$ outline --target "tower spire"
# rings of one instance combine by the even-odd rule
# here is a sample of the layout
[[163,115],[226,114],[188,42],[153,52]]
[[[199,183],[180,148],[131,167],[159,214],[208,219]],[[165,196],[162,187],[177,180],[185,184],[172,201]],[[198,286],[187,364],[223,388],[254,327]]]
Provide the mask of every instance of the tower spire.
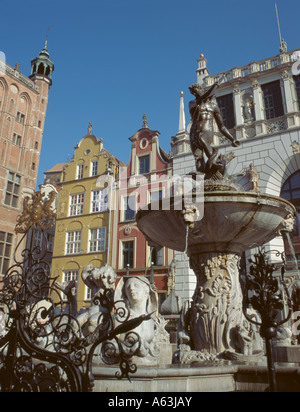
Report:
[[278,9],[277,4],[278,3],[275,3],[275,7],[277,19],[278,28],[279,32],[280,42],[280,44],[282,40],[281,31],[279,17]]
[[179,126],[178,133],[181,133],[186,131],[186,122],[185,117],[184,102],[183,91],[181,91],[180,96],[180,103],[179,120]]
[[38,78],[41,79],[48,81],[50,87],[52,84],[52,74],[54,70],[54,64],[50,59],[49,51],[48,51],[47,47],[48,35],[46,38],[45,45],[43,49],[40,53],[39,56],[31,61],[31,74],[29,77],[34,80]]
[[197,76],[197,82],[201,85],[203,85],[205,77],[209,76],[209,72],[207,68],[207,60],[204,55],[205,54],[201,54],[200,57],[197,62],[198,62],[198,69],[196,70]]

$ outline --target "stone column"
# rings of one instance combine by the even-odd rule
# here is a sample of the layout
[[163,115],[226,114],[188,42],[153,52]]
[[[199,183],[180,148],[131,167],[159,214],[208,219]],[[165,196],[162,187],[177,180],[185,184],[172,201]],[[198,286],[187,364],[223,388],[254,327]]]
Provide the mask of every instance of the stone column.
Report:
[[236,123],[236,128],[237,136],[236,134],[237,139],[240,139],[244,137],[244,127],[243,110],[241,100],[241,91],[238,85],[234,85],[233,95],[234,107],[235,111]]
[[284,87],[285,99],[286,109],[287,113],[293,113],[295,112],[294,101],[292,93],[291,84],[291,79],[289,73],[286,71],[285,70],[282,74],[282,78]]
[[233,93],[234,106],[235,110],[236,121],[236,125],[239,127],[243,126],[244,124],[243,114],[241,100],[241,91],[237,84],[234,88]]
[[290,74],[285,70],[282,74],[282,78],[284,89],[286,113],[287,117],[288,127],[295,127],[298,120],[298,116],[296,116],[295,112],[297,112],[296,104],[292,89],[293,85],[293,80]]

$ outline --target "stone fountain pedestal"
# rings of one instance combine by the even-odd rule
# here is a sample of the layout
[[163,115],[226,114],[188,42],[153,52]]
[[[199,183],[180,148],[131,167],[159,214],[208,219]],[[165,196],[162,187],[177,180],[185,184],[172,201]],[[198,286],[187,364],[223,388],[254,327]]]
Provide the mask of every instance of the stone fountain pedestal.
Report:
[[[294,206],[284,199],[255,192],[209,190],[204,193],[204,212],[202,218],[198,212],[203,205],[196,203],[196,196],[192,197],[192,201],[188,206],[181,200],[179,204],[172,198],[170,202],[170,210],[164,210],[158,205],[139,211],[137,215],[138,226],[151,244],[183,252],[187,251],[191,266],[197,278],[197,284],[191,305],[188,309],[182,323],[183,351],[177,360],[181,363],[190,363],[202,360],[204,361],[222,357],[244,360],[248,357],[255,358],[258,344],[257,333],[243,315],[243,298],[239,278],[239,268],[240,258],[243,252],[252,248],[261,246],[279,235],[282,230],[291,230],[294,222],[295,210]],[[190,227],[187,237],[187,223]]]
[[197,285],[191,308],[190,328],[191,340],[191,347],[208,353],[212,355],[217,355],[226,351],[236,351],[238,348],[237,327],[242,324],[243,317],[242,304],[242,293],[239,282],[239,267],[240,257],[237,253],[216,252],[194,254],[190,258],[190,265],[197,277]]

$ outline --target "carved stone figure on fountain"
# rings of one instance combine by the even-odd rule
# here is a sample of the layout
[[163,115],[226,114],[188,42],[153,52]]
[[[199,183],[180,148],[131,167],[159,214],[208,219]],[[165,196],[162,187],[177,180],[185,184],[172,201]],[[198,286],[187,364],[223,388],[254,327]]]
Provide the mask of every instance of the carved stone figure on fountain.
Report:
[[102,292],[107,289],[114,289],[115,284],[117,276],[115,272],[112,267],[106,265],[100,268],[94,268],[92,264],[91,264],[83,268],[82,274],[81,276],[83,281],[88,287],[91,291],[91,297],[92,305],[95,304],[94,299]]
[[83,281],[91,290],[91,307],[85,312],[77,317],[77,321],[83,329],[84,334],[87,336],[91,334],[95,331],[99,324],[99,320],[103,313],[108,311],[100,305],[100,298],[101,294],[105,291],[113,291],[117,277],[115,272],[112,267],[106,265],[100,268],[94,268],[92,264],[91,264],[83,268],[81,277]]
[[118,284],[115,294],[116,321],[118,324],[118,317],[122,311],[122,308],[118,308],[118,302],[125,302],[126,305],[124,315],[129,319],[133,319],[142,315],[148,314],[152,314],[151,318],[130,333],[130,337],[124,335],[119,337],[125,351],[127,350],[127,356],[134,356],[134,362],[141,364],[157,364],[159,359],[160,351],[160,344],[163,342],[169,342],[169,334],[164,330],[165,323],[160,315],[158,315],[158,298],[156,290],[155,291],[147,278],[141,276],[131,277],[124,276]]
[[246,356],[249,356],[253,355],[253,344],[255,336],[253,326],[247,321],[245,319],[241,325],[237,325],[237,346],[242,354]]
[[224,156],[217,157],[218,153],[217,148],[212,147],[215,135],[214,124],[216,123],[221,134],[232,142],[233,147],[239,146],[240,142],[233,137],[225,126],[223,119],[215,97],[214,91],[218,85],[216,84],[206,91],[200,84],[196,83],[189,87],[189,91],[197,98],[189,103],[189,108],[191,116],[192,124],[190,132],[190,137],[191,147],[196,163],[196,171],[199,173],[204,173],[206,179],[221,180],[225,174],[226,168],[226,160]]

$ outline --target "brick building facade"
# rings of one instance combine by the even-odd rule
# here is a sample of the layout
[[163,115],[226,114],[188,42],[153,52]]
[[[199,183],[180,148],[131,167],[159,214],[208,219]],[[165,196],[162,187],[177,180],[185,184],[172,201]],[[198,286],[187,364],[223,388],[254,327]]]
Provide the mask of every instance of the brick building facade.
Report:
[[31,74],[28,78],[20,72],[20,67],[17,63],[14,68],[1,61],[0,82],[0,275],[4,275],[11,263],[12,253],[18,242],[17,237],[14,233],[17,218],[22,208],[22,201],[24,197],[35,193],[41,147],[47,107],[49,90],[52,84],[52,74],[54,70],[54,66],[49,57],[47,42],[39,56],[31,62],[32,66]]

